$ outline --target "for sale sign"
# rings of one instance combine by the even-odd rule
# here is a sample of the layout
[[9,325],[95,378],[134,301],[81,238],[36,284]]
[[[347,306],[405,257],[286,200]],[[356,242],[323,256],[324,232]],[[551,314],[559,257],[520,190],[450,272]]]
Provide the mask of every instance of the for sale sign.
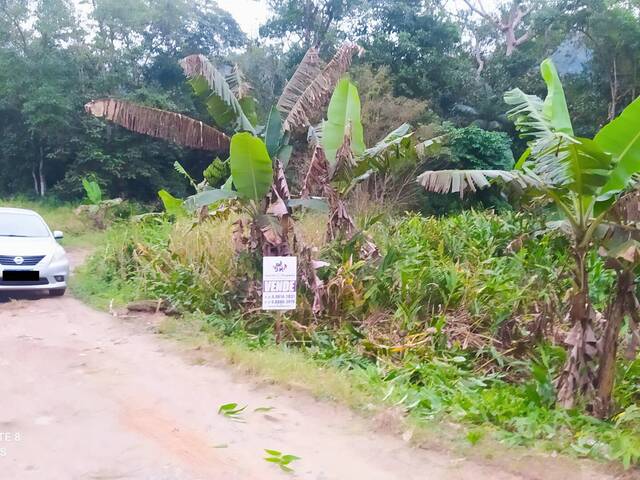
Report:
[[262,310],[291,310],[296,308],[297,272],[297,257],[263,257],[263,282],[262,293],[263,297]]

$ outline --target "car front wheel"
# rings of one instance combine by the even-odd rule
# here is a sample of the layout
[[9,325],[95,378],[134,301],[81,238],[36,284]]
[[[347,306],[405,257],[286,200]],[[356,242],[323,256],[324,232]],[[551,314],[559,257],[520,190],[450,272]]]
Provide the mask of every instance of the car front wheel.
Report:
[[59,297],[63,296],[67,290],[64,288],[60,289],[55,289],[49,290],[49,292],[50,296]]

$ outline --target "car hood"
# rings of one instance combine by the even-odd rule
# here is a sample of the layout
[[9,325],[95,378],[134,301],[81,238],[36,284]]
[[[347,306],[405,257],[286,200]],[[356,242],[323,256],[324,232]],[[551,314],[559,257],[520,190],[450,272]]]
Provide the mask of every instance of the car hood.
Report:
[[50,237],[36,238],[8,237],[0,237],[0,256],[26,256],[49,255],[53,254],[56,250],[61,248],[54,239]]

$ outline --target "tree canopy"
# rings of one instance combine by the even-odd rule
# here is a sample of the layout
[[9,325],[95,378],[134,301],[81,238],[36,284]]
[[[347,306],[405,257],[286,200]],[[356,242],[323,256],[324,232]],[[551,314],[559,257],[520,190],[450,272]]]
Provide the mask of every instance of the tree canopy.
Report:
[[209,153],[142,136],[87,116],[82,106],[94,99],[115,98],[182,114],[204,121],[208,118],[207,106],[192,91],[178,61],[189,55],[200,54],[215,62],[224,76],[241,70],[256,102],[251,121],[258,128],[265,124],[270,110],[309,47],[316,47],[321,58],[330,58],[345,39],[355,42],[365,51],[357,60],[351,76],[363,93],[363,121],[368,135],[377,139],[395,119],[417,125],[448,125],[470,135],[457,141],[459,146],[490,138],[467,127],[503,132],[512,139],[516,157],[525,149],[504,113],[503,92],[516,87],[539,95],[545,88],[537,76],[537,66],[545,57],[552,57],[563,79],[576,134],[592,136],[602,124],[618,115],[637,95],[640,30],[637,11],[632,4],[592,0],[522,2],[506,0],[495,7],[481,0],[467,0],[453,6],[440,0],[269,0],[270,15],[257,38],[249,39],[232,16],[212,1],[96,0],[80,9],[70,0],[0,1],[0,167],[11,175],[0,175],[0,195],[27,194],[73,198],[82,194],[81,179],[92,174],[108,195],[150,200],[162,186],[184,194],[189,186],[172,166],[178,160],[190,171],[201,172],[214,160]]

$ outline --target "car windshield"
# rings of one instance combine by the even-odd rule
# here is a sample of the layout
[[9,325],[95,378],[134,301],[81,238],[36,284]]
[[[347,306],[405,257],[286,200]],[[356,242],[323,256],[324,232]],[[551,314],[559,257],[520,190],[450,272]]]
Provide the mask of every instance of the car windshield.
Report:
[[48,237],[50,234],[48,228],[39,216],[22,214],[6,213],[0,213],[0,237],[14,237],[37,238]]

